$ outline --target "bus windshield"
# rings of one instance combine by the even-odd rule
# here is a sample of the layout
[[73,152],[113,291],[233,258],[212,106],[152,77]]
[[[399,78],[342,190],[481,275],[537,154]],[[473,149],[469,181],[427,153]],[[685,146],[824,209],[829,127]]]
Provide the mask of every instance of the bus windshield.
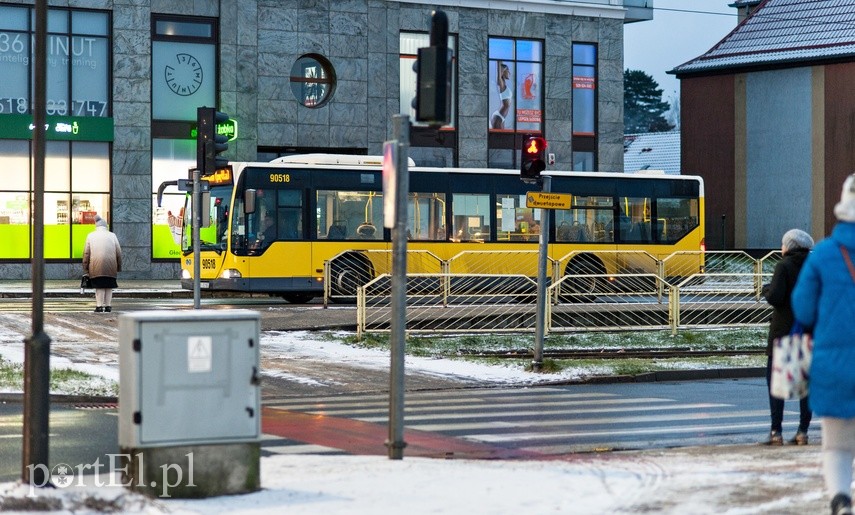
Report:
[[[209,222],[200,227],[200,250],[208,250],[220,252],[225,251],[227,247],[228,229],[231,197],[233,186],[216,186],[211,188],[209,201],[202,209],[207,209],[209,216]],[[191,224],[193,219],[192,202],[192,195],[187,195],[185,202],[185,215],[183,220],[184,224],[181,243],[182,251],[186,254],[193,251],[192,230]],[[204,201],[207,196],[202,196]]]

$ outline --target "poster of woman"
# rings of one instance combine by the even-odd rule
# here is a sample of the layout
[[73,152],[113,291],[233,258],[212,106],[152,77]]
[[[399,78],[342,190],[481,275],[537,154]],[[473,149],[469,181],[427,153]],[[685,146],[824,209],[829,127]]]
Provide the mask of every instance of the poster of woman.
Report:
[[511,76],[510,66],[501,60],[491,62],[495,64],[491,67],[490,78],[491,84],[495,84],[495,89],[496,93],[490,95],[490,107],[492,113],[490,119],[490,130],[497,130],[513,129],[514,125],[512,115],[512,104],[514,89],[514,82]]

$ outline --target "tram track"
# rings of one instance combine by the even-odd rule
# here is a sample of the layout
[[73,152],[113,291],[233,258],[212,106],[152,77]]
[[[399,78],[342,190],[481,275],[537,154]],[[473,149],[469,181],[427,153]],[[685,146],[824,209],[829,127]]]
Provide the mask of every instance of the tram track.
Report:
[[[765,348],[761,347],[754,348],[723,350],[695,350],[687,348],[659,348],[625,349],[580,350],[558,349],[546,350],[542,353],[544,358],[557,359],[630,359],[685,358],[728,357],[765,354]],[[472,349],[460,349],[457,355],[461,357],[513,359],[526,359],[535,357],[533,351],[523,349],[513,350],[480,351]]]

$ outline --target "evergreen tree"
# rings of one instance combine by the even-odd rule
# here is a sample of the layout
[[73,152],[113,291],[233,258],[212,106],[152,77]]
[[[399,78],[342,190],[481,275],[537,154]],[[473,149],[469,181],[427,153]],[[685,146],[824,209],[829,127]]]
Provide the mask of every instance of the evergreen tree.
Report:
[[658,83],[649,75],[642,71],[626,69],[624,73],[624,115],[625,133],[661,132],[670,130],[675,126],[668,122],[664,115],[671,109],[669,103],[662,101],[662,89],[658,88]]

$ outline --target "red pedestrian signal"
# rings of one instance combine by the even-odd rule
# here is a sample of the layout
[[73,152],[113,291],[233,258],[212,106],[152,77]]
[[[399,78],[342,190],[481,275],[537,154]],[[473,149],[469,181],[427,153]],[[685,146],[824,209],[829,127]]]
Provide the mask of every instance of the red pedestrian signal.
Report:
[[526,182],[536,182],[540,179],[540,174],[546,167],[546,153],[547,143],[545,138],[537,136],[524,136],[521,154],[521,179]]

